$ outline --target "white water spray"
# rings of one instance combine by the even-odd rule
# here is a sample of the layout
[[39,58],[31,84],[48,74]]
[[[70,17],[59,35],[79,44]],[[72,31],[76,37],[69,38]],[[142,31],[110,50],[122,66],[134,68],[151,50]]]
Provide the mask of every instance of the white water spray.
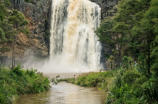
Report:
[[29,68],[33,68],[45,73],[72,73],[95,71],[100,71],[98,70],[102,68],[100,61],[101,57],[101,45],[94,31],[99,27],[101,19],[100,8],[97,4],[93,3],[88,0],[53,0],[52,5],[51,24],[51,28],[50,33],[51,31],[50,44],[50,56],[49,60],[44,60],[38,61],[40,60],[33,58],[33,52],[31,56],[30,51],[26,52],[26,56],[30,56],[26,58],[25,59],[24,64],[23,64],[26,69]]
[[94,71],[99,70],[100,66],[101,49],[101,45],[95,33],[94,34],[95,29],[99,27],[101,19],[100,8],[97,4],[93,3],[88,0],[53,0],[52,5],[51,29],[50,46],[50,62],[55,65],[56,69],[51,69],[54,70],[59,70],[72,71]]

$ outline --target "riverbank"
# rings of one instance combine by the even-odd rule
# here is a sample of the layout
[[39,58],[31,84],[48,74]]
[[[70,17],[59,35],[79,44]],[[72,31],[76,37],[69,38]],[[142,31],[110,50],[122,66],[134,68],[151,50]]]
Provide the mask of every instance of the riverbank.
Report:
[[106,104],[148,104],[157,104],[158,102],[158,80],[157,76],[153,72],[150,77],[146,76],[142,71],[139,66],[130,65],[129,64],[127,68],[125,67],[124,66],[117,69],[104,72],[92,73],[94,72],[88,73],[86,73],[81,75],[76,78],[72,78],[60,79],[57,81],[65,81],[69,83],[71,83],[82,86],[91,87],[97,87],[101,89],[107,93],[106,100]]
[[48,91],[50,87],[50,82],[48,78],[49,77],[42,76],[44,75],[36,70],[30,69],[32,70],[26,70],[22,69],[20,65],[17,65],[16,67],[11,70],[7,68],[3,67],[4,68],[0,68],[0,104],[11,104],[15,97],[19,96],[20,95],[29,94],[38,93],[46,91]]
[[82,86],[87,87],[85,86],[90,87],[100,87],[102,88],[106,86],[106,87],[111,84],[111,83],[114,78],[114,73],[115,75],[114,71],[108,71],[104,72],[95,72],[83,73],[76,78],[69,78],[61,79],[57,80],[60,82],[61,81],[65,81],[69,83],[71,83]]

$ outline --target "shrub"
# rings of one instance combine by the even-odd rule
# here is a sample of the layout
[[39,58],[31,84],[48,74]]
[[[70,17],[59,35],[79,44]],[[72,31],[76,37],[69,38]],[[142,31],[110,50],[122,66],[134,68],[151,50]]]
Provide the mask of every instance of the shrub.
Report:
[[145,76],[141,76],[141,77],[136,79],[135,84],[139,84],[140,85],[147,81],[149,79]]
[[148,82],[144,83],[142,87],[143,87],[143,93],[144,97],[143,95],[143,100],[147,100],[148,102],[153,103],[157,101],[158,101],[158,88],[157,81],[153,82],[147,81]]
[[50,84],[48,77],[44,77],[42,73],[37,72],[37,70],[32,70],[34,69],[28,70],[21,69],[21,65],[19,63],[16,67],[11,70],[10,70],[6,68],[1,68],[0,71],[0,104],[11,104],[13,96],[17,96],[22,94],[26,94],[37,93],[49,90],[50,87],[49,82]]
[[137,78],[139,78],[141,75],[136,71],[134,70],[130,70],[128,71],[123,75],[123,79],[125,83],[129,84],[133,84]]

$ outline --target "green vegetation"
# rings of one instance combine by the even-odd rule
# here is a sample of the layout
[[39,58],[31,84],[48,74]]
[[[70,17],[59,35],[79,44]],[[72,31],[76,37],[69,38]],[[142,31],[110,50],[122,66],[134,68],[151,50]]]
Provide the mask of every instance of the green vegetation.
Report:
[[116,74],[115,73],[115,78],[110,90],[107,100],[107,104],[158,104],[158,89],[157,85],[158,79],[157,74],[158,76],[158,18],[158,0],[120,0],[118,6],[118,11],[114,17],[103,20],[100,27],[95,31],[101,41],[107,45],[112,49],[112,52],[105,55],[109,62],[117,64],[117,67],[120,67]]
[[[18,34],[22,33],[29,37],[30,34],[29,29],[27,25],[29,24],[29,21],[25,19],[25,16],[20,12],[16,9],[11,9],[11,4],[9,0],[0,0],[0,56],[4,54],[6,52],[11,51],[12,55],[12,68],[8,69],[10,68],[1,67],[1,61],[0,64],[0,104],[11,104],[12,101],[16,96],[24,94],[28,94],[37,93],[49,90],[50,86],[49,84],[50,84],[48,77],[44,77],[42,73],[37,72],[37,70],[32,70],[34,69],[28,70],[26,70],[22,69],[20,65],[18,65],[15,67],[16,45],[22,45],[18,42],[17,44],[17,38]],[[32,1],[28,0],[26,1],[30,2]]]
[[18,65],[11,70],[4,67],[2,68],[0,68],[0,104],[11,104],[13,98],[19,95],[26,94],[30,94],[37,93],[49,90],[50,86],[50,83],[48,77],[44,77],[42,73],[37,72],[37,70],[32,70],[34,69],[28,70],[21,69],[21,67],[22,66]]
[[[98,36],[100,41],[104,43],[111,49],[111,53],[105,54],[104,55],[110,63],[113,70],[101,73],[94,73],[84,74],[75,79],[75,78],[66,79],[62,79],[62,81],[66,81],[72,83],[83,86],[100,87],[108,91],[108,95],[106,101],[107,104],[158,104],[158,76],[157,78],[158,72],[158,10],[158,0],[120,0],[118,5],[117,12],[115,16],[102,21],[101,26],[95,31]],[[112,67],[116,64],[116,67]]]
[[155,72],[152,72],[152,75],[149,79],[140,69],[141,67],[137,65],[134,65],[134,62],[131,62],[131,57],[127,57],[127,56],[122,59],[123,61],[124,59],[123,64],[120,68],[111,70],[104,72],[100,72],[94,73],[94,72],[82,74],[76,78],[60,79],[57,81],[64,81],[82,86],[94,87],[98,87],[107,92],[108,95],[106,99],[106,104],[157,104],[158,102],[158,77],[157,77]]
[[57,78],[51,78],[52,85],[53,84],[57,85],[60,81],[58,78],[61,76],[59,76],[59,75],[55,77]]
[[[115,16],[102,21],[101,26],[95,31],[98,36],[100,41],[104,43],[111,49],[111,53],[105,54],[104,55],[110,63],[113,70],[105,72],[99,73],[95,73],[81,74],[78,78],[60,79],[60,81],[65,81],[76,84],[81,86],[98,87],[108,90],[108,95],[106,101],[107,104],[158,104],[158,0],[120,0],[118,5],[117,12]],[[116,64],[116,67],[112,67]]]
[[105,89],[107,92],[110,88],[110,84],[111,86],[112,81],[114,78],[116,72],[114,69],[113,71],[101,72],[95,72],[97,73],[92,72],[88,73],[84,73],[80,75],[76,78],[70,78],[62,79],[58,79],[58,82],[63,81],[67,81],[65,82],[71,83],[82,86],[87,87],[98,87],[102,89]]
[[153,73],[151,77],[149,78],[143,73],[141,72],[143,71],[139,69],[141,68],[140,66],[136,66],[132,64],[132,65],[129,63],[127,62],[124,64],[128,65],[128,70],[125,66],[124,69],[122,66],[119,70],[118,69],[116,74],[115,72],[115,80],[114,78],[112,85],[111,83],[111,88],[108,95],[106,103],[109,104],[157,104],[158,102],[158,78],[154,72]]
[[[27,24],[28,26],[29,21],[25,19],[24,15],[22,13],[15,9],[11,10],[11,8],[10,10],[11,4],[9,0],[1,0],[0,3],[0,55],[6,53],[4,52],[12,51],[12,68],[16,67],[15,66],[15,47],[17,44],[17,35],[20,33],[25,33],[23,34],[28,35],[30,34]],[[20,44],[19,42],[18,44]]]
[[157,54],[158,32],[158,11],[157,13],[158,5],[158,1],[156,0],[120,0],[119,4],[118,5],[118,11],[114,17],[102,21],[101,25],[96,31],[96,33],[99,37],[100,41],[101,41],[107,45],[112,49],[112,52],[105,55],[109,59],[111,55],[114,56],[115,61],[118,66],[122,63],[121,59],[125,56],[129,56],[132,57],[133,61],[137,61],[136,62],[141,64],[141,68],[148,77],[148,79],[151,75],[151,71],[153,71],[157,72],[158,70],[157,64],[158,60]]

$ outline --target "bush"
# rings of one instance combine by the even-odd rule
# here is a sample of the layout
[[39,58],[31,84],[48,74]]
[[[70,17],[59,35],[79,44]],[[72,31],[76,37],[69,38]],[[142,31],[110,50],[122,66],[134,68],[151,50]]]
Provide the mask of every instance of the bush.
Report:
[[137,78],[139,78],[141,75],[136,71],[134,70],[130,70],[126,72],[123,76],[123,81],[128,84],[133,84]]
[[147,81],[149,79],[145,76],[141,76],[141,77],[136,79],[135,84],[139,84],[140,85]]
[[103,89],[107,88],[107,86],[108,86],[110,82],[108,82],[107,83],[106,78],[110,78],[108,79],[109,81],[111,77],[112,79],[114,75],[113,76],[114,72],[112,71],[105,71],[107,72],[103,72],[99,73],[101,72],[97,73],[99,72],[95,73],[93,72],[82,74],[75,79],[75,78],[60,79],[57,81],[68,81],[66,82],[76,84],[82,86],[95,87],[99,87]]
[[145,75],[140,72],[139,72],[135,69],[131,70],[125,69],[127,70],[121,69],[119,70],[118,70],[115,78],[112,84],[112,86],[109,92],[106,102],[108,104],[157,104],[158,100],[158,78],[157,80],[156,76],[152,76],[149,80]]
[[0,104],[11,104],[12,101],[14,96],[23,95],[21,94],[26,94],[37,93],[49,90],[50,87],[49,82],[50,84],[48,77],[44,77],[42,73],[37,72],[37,70],[32,70],[34,69],[28,70],[21,69],[21,68],[20,64],[16,66],[16,67],[11,70],[10,70],[6,68],[1,68],[0,71]]
[[147,100],[147,102],[150,102],[152,104],[158,101],[158,88],[157,81],[153,82],[147,81],[149,82],[144,83],[143,86],[143,93],[144,97],[143,95],[143,100]]

